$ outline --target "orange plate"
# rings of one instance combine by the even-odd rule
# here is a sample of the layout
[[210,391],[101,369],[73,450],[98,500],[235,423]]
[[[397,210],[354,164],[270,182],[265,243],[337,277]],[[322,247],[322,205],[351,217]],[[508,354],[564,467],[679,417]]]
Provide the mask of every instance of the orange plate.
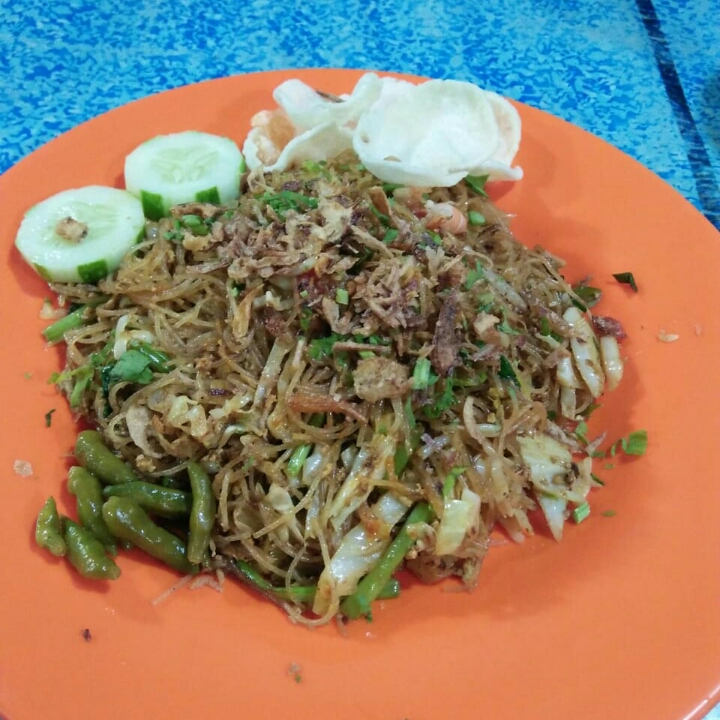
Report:
[[[542,534],[523,544],[492,548],[474,594],[456,593],[452,581],[428,588],[407,580],[401,599],[381,604],[372,623],[355,622],[343,638],[334,624],[315,631],[291,625],[281,611],[231,581],[221,595],[209,589],[179,591],[159,607],[150,603],[178,578],[171,572],[134,554],[121,557],[122,578],[111,585],[85,583],[65,564],[36,549],[32,538],[35,515],[51,492],[67,512],[72,506],[63,481],[76,430],[66,403],[45,380],[60,366],[61,351],[44,345],[38,312],[48,289],[21,260],[11,243],[25,209],[62,189],[97,183],[122,186],[123,159],[138,143],[156,134],[194,129],[229,135],[241,145],[254,112],[272,106],[271,90],[292,76],[332,93],[350,90],[359,71],[312,70],[255,74],[216,80],[163,93],[112,111],[65,134],[23,160],[0,179],[2,253],[0,379],[3,400],[0,495],[0,712],[11,720],[210,717],[388,720],[458,718],[514,718],[672,720],[701,717],[718,698],[720,675],[720,576],[717,565],[720,542],[720,501],[715,444],[720,433],[716,403],[720,246],[717,233],[695,209],[655,175],[606,143],[552,116],[520,105],[524,128],[519,160],[526,179],[499,192],[499,205],[516,216],[513,230],[526,245],[541,244],[568,260],[567,277],[573,282],[590,274],[605,293],[601,312],[621,318],[628,332],[626,378],[593,419],[593,430],[608,429],[610,439],[647,427],[650,442],[646,457],[616,460],[614,470],[596,466],[607,487],[592,493],[592,516],[579,526],[570,525],[561,545]],[[613,280],[611,273],[634,271],[640,288],[637,294]],[[14,459],[30,460],[35,474],[27,479],[12,473]],[[658,341],[660,330],[680,335],[674,344]],[[51,428],[45,427],[44,413],[56,407]],[[288,669],[294,663],[302,667],[299,682]]]

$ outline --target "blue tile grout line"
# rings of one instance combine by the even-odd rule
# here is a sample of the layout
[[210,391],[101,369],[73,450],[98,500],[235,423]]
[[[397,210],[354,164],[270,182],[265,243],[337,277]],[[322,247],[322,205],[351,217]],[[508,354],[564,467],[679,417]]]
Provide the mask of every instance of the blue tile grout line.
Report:
[[652,0],[635,0],[642,21],[650,41],[659,71],[682,137],[686,146],[688,160],[695,182],[702,210],[709,221],[720,231],[720,192],[711,165],[708,153],[688,104],[672,55]]

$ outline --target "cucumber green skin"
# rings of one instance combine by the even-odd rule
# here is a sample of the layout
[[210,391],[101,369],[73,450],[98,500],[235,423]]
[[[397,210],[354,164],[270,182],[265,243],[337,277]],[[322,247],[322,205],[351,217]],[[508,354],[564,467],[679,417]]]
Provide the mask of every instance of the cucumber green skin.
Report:
[[[159,194],[143,190],[140,192],[140,198],[145,216],[150,220],[157,221],[169,214],[169,207],[165,202],[163,197]],[[217,187],[212,187],[205,190],[199,191],[195,194],[194,199],[199,202],[215,204],[220,204],[220,197]]]

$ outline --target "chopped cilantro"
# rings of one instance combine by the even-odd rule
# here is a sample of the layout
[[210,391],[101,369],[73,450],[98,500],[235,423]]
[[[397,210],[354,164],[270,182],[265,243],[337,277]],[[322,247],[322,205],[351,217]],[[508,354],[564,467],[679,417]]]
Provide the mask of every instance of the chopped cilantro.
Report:
[[504,355],[500,355],[500,366],[498,374],[500,378],[512,381],[519,386],[519,381],[516,372],[511,363]]
[[436,395],[433,403],[424,407],[423,412],[426,417],[430,419],[435,419],[439,418],[441,414],[452,407],[456,401],[453,390],[454,388],[454,380],[452,374],[444,380],[443,392],[439,395]]
[[135,349],[131,349],[123,353],[116,363],[112,366],[109,372],[109,378],[110,384],[121,382],[132,382],[140,384],[149,384],[152,380],[153,375],[150,365],[154,362],[147,354]]
[[593,473],[590,473],[591,477],[595,483],[603,487],[605,486],[605,482],[601,480],[598,476]]
[[344,339],[344,337],[335,333],[333,333],[327,337],[314,339],[309,343],[307,352],[310,358],[314,360],[320,360],[332,355],[332,348],[335,343]]
[[634,292],[638,292],[638,287],[632,272],[624,272],[622,273],[613,274],[613,276],[616,280],[622,284],[628,284]]

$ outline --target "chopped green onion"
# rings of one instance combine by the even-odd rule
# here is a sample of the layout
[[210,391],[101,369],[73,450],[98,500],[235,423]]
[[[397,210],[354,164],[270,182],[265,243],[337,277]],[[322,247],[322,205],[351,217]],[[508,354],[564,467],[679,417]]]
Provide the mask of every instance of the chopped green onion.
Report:
[[196,235],[203,236],[207,235],[209,233],[209,229],[202,219],[193,214],[182,215],[181,221],[185,227]]
[[80,403],[84,393],[90,385],[94,376],[95,370],[93,366],[89,364],[77,369],[74,374],[76,379],[69,398],[69,403],[71,408],[76,408]]
[[363,359],[375,358],[375,353],[371,351],[364,350],[358,352],[359,357]]
[[383,183],[382,188],[386,195],[393,193],[397,189],[404,187],[402,184],[390,183]]
[[380,222],[386,227],[390,225],[390,217],[387,215],[381,212],[373,205],[371,205],[370,208],[371,211]]
[[638,292],[638,287],[632,272],[624,272],[622,273],[613,274],[613,277],[619,282],[623,284],[627,284],[631,287],[634,292]]
[[626,439],[621,439],[622,450],[628,455],[640,456],[646,453],[648,442],[648,435],[646,430],[638,430],[630,433]]
[[312,311],[307,307],[302,309],[300,313],[299,320],[300,327],[303,332],[307,332],[311,323],[313,315]]
[[307,289],[303,289],[303,290],[299,292],[299,296],[304,299],[308,297],[309,293]]
[[590,513],[590,507],[587,501],[580,505],[575,508],[572,512],[572,518],[574,522],[578,524],[582,522],[589,517]]
[[349,302],[349,294],[347,290],[343,288],[337,288],[335,299],[338,304],[343,305],[347,305]]
[[511,363],[504,355],[500,355],[500,366],[498,374],[500,378],[510,380],[519,386],[519,381],[516,372]]
[[309,343],[307,352],[310,358],[314,360],[319,360],[332,354],[332,348],[335,343],[343,339],[343,336],[333,333],[327,337],[314,339]]
[[600,300],[603,292],[598,288],[581,284],[573,286],[573,291],[587,308],[590,308],[597,304]]
[[313,447],[311,444],[302,444],[295,448],[287,464],[287,477],[294,478],[298,476]]
[[65,333],[71,330],[82,326],[85,322],[85,309],[89,307],[94,307],[101,304],[107,300],[107,296],[100,296],[89,299],[87,303],[80,306],[43,330],[42,334],[49,343],[53,344],[62,340]]
[[474,176],[469,175],[464,178],[466,183],[475,193],[487,198],[487,194],[485,190],[485,185],[490,175]]
[[313,197],[309,197],[299,193],[286,190],[274,194],[267,191],[256,198],[264,202],[273,209],[280,219],[284,220],[284,213],[293,210],[297,211],[309,209],[314,209],[318,207],[318,200]]
[[509,335],[520,335],[523,333],[511,327],[507,321],[504,315],[503,320],[500,324],[496,325],[496,329],[499,331]]
[[457,478],[464,473],[468,469],[465,467],[453,467],[448,474],[443,482],[442,495],[443,499],[449,499],[453,493]]
[[575,429],[574,434],[577,438],[585,444],[589,441],[587,439],[588,425],[584,422],[580,422]]
[[615,467],[614,463],[610,462],[608,462],[604,464],[604,469],[612,469]]
[[438,377],[431,372],[431,364],[429,359],[425,357],[418,359],[413,370],[413,390],[422,390],[427,388],[436,382]]
[[605,486],[605,482],[601,480],[598,476],[593,473],[590,473],[592,480],[597,484],[603,487]]
[[467,276],[466,280],[464,284],[464,289],[469,290],[476,282],[484,277],[484,268],[480,262],[478,261],[475,266],[475,269],[470,269]]
[[442,239],[440,235],[439,234],[432,231],[428,231],[428,233],[432,241],[437,245],[441,245],[442,243]]
[[474,210],[468,211],[468,220],[470,224],[475,226],[479,225],[483,225],[487,222],[485,216],[481,213]]
[[383,242],[386,244],[390,244],[396,240],[400,232],[394,228],[388,228],[385,233],[383,237]]

